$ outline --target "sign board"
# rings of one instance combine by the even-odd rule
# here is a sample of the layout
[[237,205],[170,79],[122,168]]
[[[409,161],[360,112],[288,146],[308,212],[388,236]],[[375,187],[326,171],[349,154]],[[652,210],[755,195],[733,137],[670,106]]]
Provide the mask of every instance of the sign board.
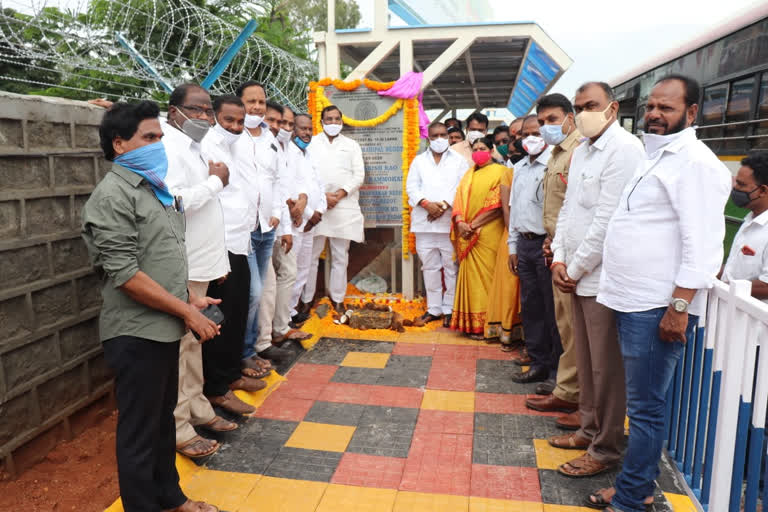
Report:
[[[402,109],[385,122],[377,126],[356,128],[345,124],[342,133],[358,142],[362,150],[365,167],[365,181],[359,192],[360,204],[365,221],[365,228],[401,226],[402,222],[402,163],[404,114]],[[396,100],[390,97],[382,96],[366,87],[360,87],[352,91],[341,91],[329,85],[325,90],[326,97],[348,117],[353,119],[364,120],[376,118],[388,110]]]

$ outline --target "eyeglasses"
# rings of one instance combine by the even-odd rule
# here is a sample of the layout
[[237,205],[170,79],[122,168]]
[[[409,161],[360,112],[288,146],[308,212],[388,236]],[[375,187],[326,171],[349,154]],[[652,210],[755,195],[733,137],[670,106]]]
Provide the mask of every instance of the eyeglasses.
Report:
[[205,108],[193,105],[181,105],[180,108],[186,109],[191,113],[197,115],[204,114],[210,118],[213,118],[215,114],[214,110],[211,108]]

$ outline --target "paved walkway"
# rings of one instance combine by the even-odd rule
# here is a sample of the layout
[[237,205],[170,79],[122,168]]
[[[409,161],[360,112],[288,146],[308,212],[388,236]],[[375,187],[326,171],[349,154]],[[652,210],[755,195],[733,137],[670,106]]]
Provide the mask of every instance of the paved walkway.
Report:
[[[579,512],[591,509],[579,507],[588,491],[611,485],[616,473],[585,479],[570,479],[555,472],[558,465],[582,453],[549,447],[546,437],[560,432],[554,425],[554,415],[530,411],[523,403],[535,386],[514,384],[508,376],[520,369],[495,345],[485,345],[446,332],[396,335],[397,342],[322,338],[309,352],[297,351],[297,360],[284,377],[273,376],[268,391],[246,397],[259,407],[253,418],[243,421],[239,430],[219,437],[225,445],[201,467],[179,458],[183,487],[190,497],[209,501],[230,512],[346,512],[422,512]],[[655,511],[694,511],[691,501],[683,495],[668,466],[664,465],[656,494]]]

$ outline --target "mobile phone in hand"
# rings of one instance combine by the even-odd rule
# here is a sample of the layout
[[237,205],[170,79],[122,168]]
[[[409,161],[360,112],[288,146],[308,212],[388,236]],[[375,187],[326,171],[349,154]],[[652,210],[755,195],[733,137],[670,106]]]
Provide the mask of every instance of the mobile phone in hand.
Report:
[[[201,314],[202,314],[207,318],[215,323],[215,324],[220,326],[224,324],[225,320],[224,315],[220,308],[215,304],[209,304],[205,309],[201,310]],[[198,341],[200,338],[198,333],[192,331],[194,336]]]

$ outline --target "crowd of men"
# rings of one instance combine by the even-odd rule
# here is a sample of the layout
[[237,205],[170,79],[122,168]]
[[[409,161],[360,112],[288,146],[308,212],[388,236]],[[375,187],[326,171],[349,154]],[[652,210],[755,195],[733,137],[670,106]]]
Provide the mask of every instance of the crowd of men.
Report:
[[[694,134],[700,91],[696,81],[675,74],[657,81],[647,101],[642,140],[624,130],[617,121],[619,105],[607,83],[591,82],[578,88],[572,102],[559,93],[541,97],[533,114],[488,133],[488,118],[475,113],[463,124],[456,118],[430,125],[428,147],[412,164],[408,189],[427,298],[426,322],[441,319],[450,327],[458,266],[452,236],[458,222],[451,213],[458,184],[466,173],[481,172],[481,150],[514,171],[505,218],[509,270],[518,280],[524,347],[514,359],[528,370],[510,376],[514,381],[540,383],[526,405],[534,410],[563,412],[556,425],[573,432],[548,439],[557,448],[587,450],[557,469],[570,477],[590,477],[622,465],[614,488],[597,490],[584,498],[587,506],[622,512],[641,512],[651,500],[664,438],[665,401],[676,363],[704,308],[704,292],[717,278],[753,280],[753,296],[768,299],[768,156],[750,154],[735,177]],[[213,405],[241,415],[255,411],[232,392],[261,390],[270,371],[294,355],[280,345],[310,336],[299,329],[315,298],[319,256],[327,246],[331,264],[329,295],[336,310],[344,309],[350,241],[363,242],[363,219],[357,194],[365,175],[360,145],[342,134],[342,111],[332,105],[321,112],[323,132],[313,137],[311,117],[269,101],[261,84],[246,81],[233,96],[210,97],[202,87],[188,83],[173,90],[165,119],[154,102],[116,103],[108,108],[100,129],[102,150],[113,166],[91,196],[83,211],[83,235],[94,263],[105,279],[100,328],[106,359],[116,373],[115,392],[119,413],[117,447],[120,488],[125,511],[215,512],[215,506],[186,499],[178,484],[174,450],[194,458],[212,455],[220,445],[194,430],[231,431],[239,426],[215,414]],[[750,209],[723,269],[724,207],[730,195],[736,205]],[[208,314],[212,305],[222,310],[224,322]],[[628,444],[624,438],[625,413],[631,422]]]

